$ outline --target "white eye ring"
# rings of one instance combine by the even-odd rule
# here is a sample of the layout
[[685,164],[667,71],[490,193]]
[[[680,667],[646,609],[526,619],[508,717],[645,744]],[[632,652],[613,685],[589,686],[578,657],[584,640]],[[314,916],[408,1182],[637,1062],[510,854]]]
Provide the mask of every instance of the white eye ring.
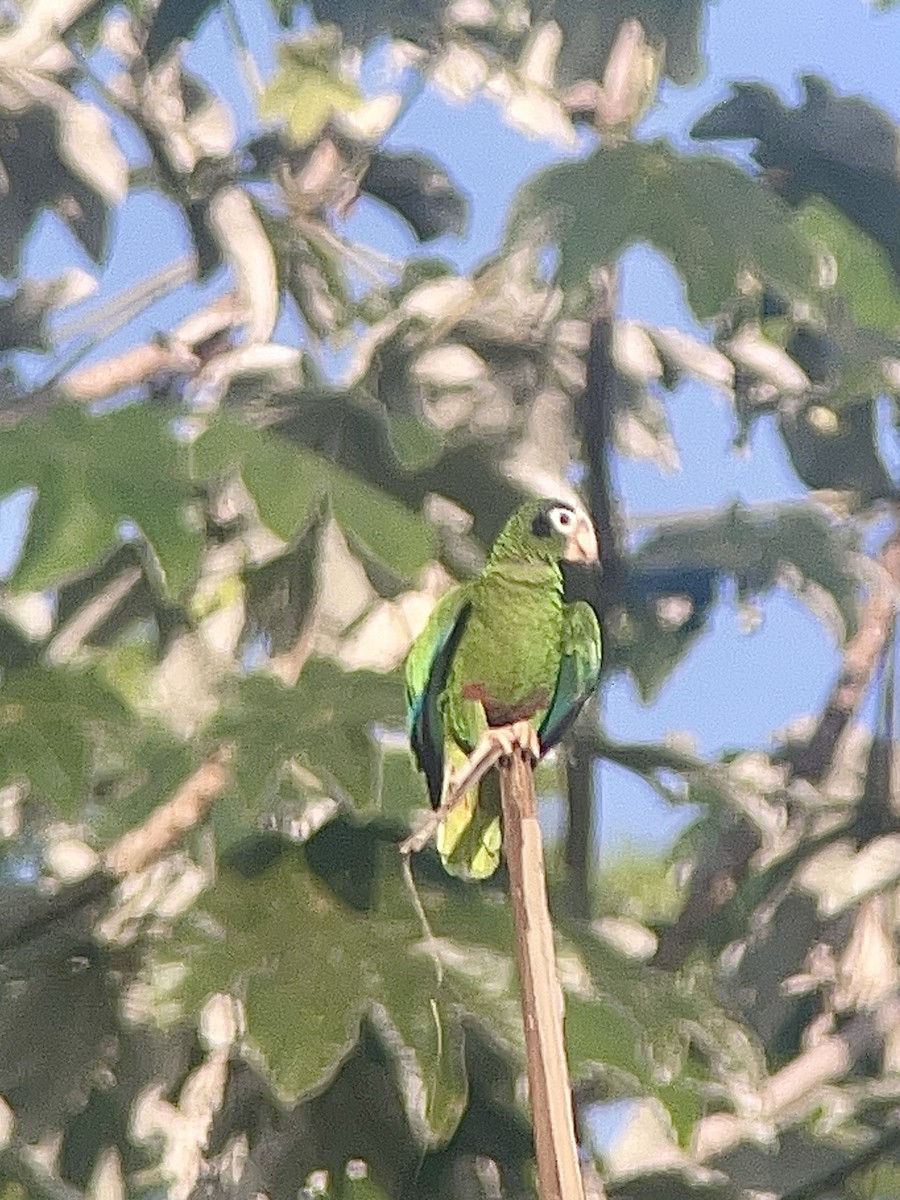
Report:
[[568,533],[574,527],[575,521],[575,514],[567,508],[559,507],[551,510],[549,514],[550,521],[556,530],[562,533]]

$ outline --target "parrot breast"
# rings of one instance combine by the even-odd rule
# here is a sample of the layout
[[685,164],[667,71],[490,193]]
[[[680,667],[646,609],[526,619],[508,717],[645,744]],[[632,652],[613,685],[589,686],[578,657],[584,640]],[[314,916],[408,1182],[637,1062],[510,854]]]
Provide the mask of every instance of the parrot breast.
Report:
[[497,569],[486,572],[473,588],[471,613],[453,661],[443,701],[444,714],[451,737],[468,753],[473,749],[485,727],[503,725],[529,718],[537,725],[551,703],[560,667],[563,618],[562,578],[557,568],[545,566],[525,572]]

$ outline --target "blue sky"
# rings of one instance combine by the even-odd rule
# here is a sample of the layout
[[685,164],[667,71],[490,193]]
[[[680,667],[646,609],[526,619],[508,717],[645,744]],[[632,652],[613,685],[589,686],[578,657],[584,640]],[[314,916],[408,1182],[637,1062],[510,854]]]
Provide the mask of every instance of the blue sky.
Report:
[[[741,634],[735,605],[724,602],[689,659],[669,680],[652,706],[641,705],[627,679],[611,680],[604,695],[604,714],[611,734],[628,740],[659,739],[677,729],[691,732],[703,754],[734,746],[767,746],[772,732],[798,715],[819,710],[839,661],[830,635],[804,606],[785,593],[774,593],[764,605],[764,622],[754,635]],[[695,118],[724,96],[732,79],[760,79],[791,101],[799,99],[798,77],[809,70],[826,76],[839,91],[864,94],[900,120],[900,10],[882,15],[862,0],[720,0],[707,6],[705,40],[709,69],[699,84],[686,88],[664,85],[660,103],[644,121],[640,136],[665,136],[691,152],[706,151],[685,136]],[[445,238],[420,249],[399,220],[373,202],[360,203],[346,231],[397,258],[414,253],[444,256],[466,271],[499,246],[507,207],[521,181],[561,156],[555,145],[526,138],[504,125],[498,109],[486,99],[453,106],[427,87],[409,107],[388,141],[393,148],[425,149],[441,160],[472,199],[471,225],[465,239]],[[662,477],[653,465],[617,460],[616,475],[627,513],[656,512],[743,501],[788,499],[803,494],[770,421],[756,425],[749,456],[739,457],[730,450],[735,425],[727,404],[709,388],[694,382],[683,384],[666,402],[684,467],[680,473]],[[175,208],[146,193],[130,197],[116,214],[113,252],[100,280],[99,299],[112,295],[191,250],[181,219]],[[658,846],[671,838],[685,814],[666,810],[649,790],[627,773],[607,765],[601,769],[603,846],[625,839]],[[708,336],[686,307],[679,278],[667,261],[638,246],[622,260],[620,313]],[[245,130],[253,112],[240,72],[235,70],[225,23],[214,13],[187,54],[188,64],[228,100]],[[228,282],[222,273],[203,288],[188,287],[152,306],[91,357],[103,356],[164,330],[198,303],[198,295],[219,293]],[[41,220],[31,240],[26,265],[28,273],[47,278],[69,265],[92,266],[71,239],[49,215]],[[241,5],[246,34],[265,72],[271,68],[271,38],[276,29],[263,0]],[[0,571],[8,567],[21,535],[23,505],[0,505]],[[746,162],[749,146],[714,147]],[[127,153],[140,154],[135,138],[125,136]],[[30,366],[37,377],[45,367],[35,360]],[[297,336],[286,321],[282,336]]]

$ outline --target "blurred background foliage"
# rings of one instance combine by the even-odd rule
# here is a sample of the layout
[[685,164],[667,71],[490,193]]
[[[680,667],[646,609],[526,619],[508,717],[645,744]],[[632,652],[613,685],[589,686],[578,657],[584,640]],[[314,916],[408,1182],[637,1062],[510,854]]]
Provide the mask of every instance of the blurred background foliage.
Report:
[[[878,435],[900,400],[900,193],[896,126],[884,112],[809,75],[793,108],[760,83],[744,83],[693,125],[695,140],[751,139],[755,166],[634,134],[664,83],[689,84],[703,71],[702,0],[557,0],[552,9],[518,0],[318,0],[309,10],[273,0],[272,68],[260,69],[247,41],[252,6],[230,0],[22,0],[0,12],[0,491],[0,543],[10,563],[0,595],[0,1200],[143,1196],[465,1200],[533,1196],[521,1035],[504,879],[462,887],[426,851],[405,871],[397,850],[426,801],[405,746],[401,660],[440,593],[476,570],[508,511],[529,492],[587,499],[602,538],[604,581],[567,580],[603,614],[607,679],[627,673],[648,703],[706,630],[723,587],[749,610],[774,588],[790,588],[846,645],[843,669],[822,712],[772,753],[740,748],[709,762],[679,744],[614,741],[592,705],[566,752],[536,773],[547,811],[565,813],[551,835],[549,868],[579,1128],[593,1196],[900,1196],[900,1016],[897,961],[900,818],[895,801],[893,627],[900,575],[895,486]],[[516,127],[584,150],[529,179],[514,198],[496,252],[467,275],[427,253],[395,264],[346,234],[345,219],[362,196],[393,210],[421,244],[464,231],[470,203],[441,163],[383,145],[424,82],[462,98],[489,93]],[[608,467],[613,451],[672,469],[679,462],[666,399],[686,377],[709,382],[733,404],[739,446],[760,416],[772,416],[806,496],[794,502],[665,515],[629,530]],[[52,213],[99,271],[112,254],[115,207],[140,192],[177,210],[193,252],[154,273],[131,246],[131,282],[114,297],[90,301],[92,271],[39,278],[28,264],[32,231]],[[615,763],[694,815],[669,855],[596,856],[594,784],[597,762]],[[615,316],[616,260],[637,243],[652,245],[676,267],[706,338]],[[241,71],[255,111],[246,137],[222,94],[185,67],[184,45],[216,14],[232,40],[220,72]],[[146,306],[194,281],[217,283],[183,318],[144,343],[108,344]],[[867,729],[855,717],[870,682],[879,714]],[[628,1114],[617,1138],[599,1136],[611,1112]]]

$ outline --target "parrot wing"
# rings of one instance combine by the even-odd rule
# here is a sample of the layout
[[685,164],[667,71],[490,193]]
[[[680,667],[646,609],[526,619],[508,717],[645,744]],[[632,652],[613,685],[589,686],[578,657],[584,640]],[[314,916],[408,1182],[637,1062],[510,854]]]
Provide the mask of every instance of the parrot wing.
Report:
[[584,600],[565,606],[561,662],[553,699],[538,731],[542,752],[546,752],[559,742],[574,722],[584,704],[596,687],[599,680],[602,652],[602,641],[599,623],[594,610]]
[[412,645],[405,664],[405,677],[410,740],[417,764],[425,775],[432,806],[438,808],[442,795],[445,760],[445,734],[440,699],[445,688],[453,657],[465,628],[471,609],[467,588],[463,586],[446,593],[437,604],[424,628]]

